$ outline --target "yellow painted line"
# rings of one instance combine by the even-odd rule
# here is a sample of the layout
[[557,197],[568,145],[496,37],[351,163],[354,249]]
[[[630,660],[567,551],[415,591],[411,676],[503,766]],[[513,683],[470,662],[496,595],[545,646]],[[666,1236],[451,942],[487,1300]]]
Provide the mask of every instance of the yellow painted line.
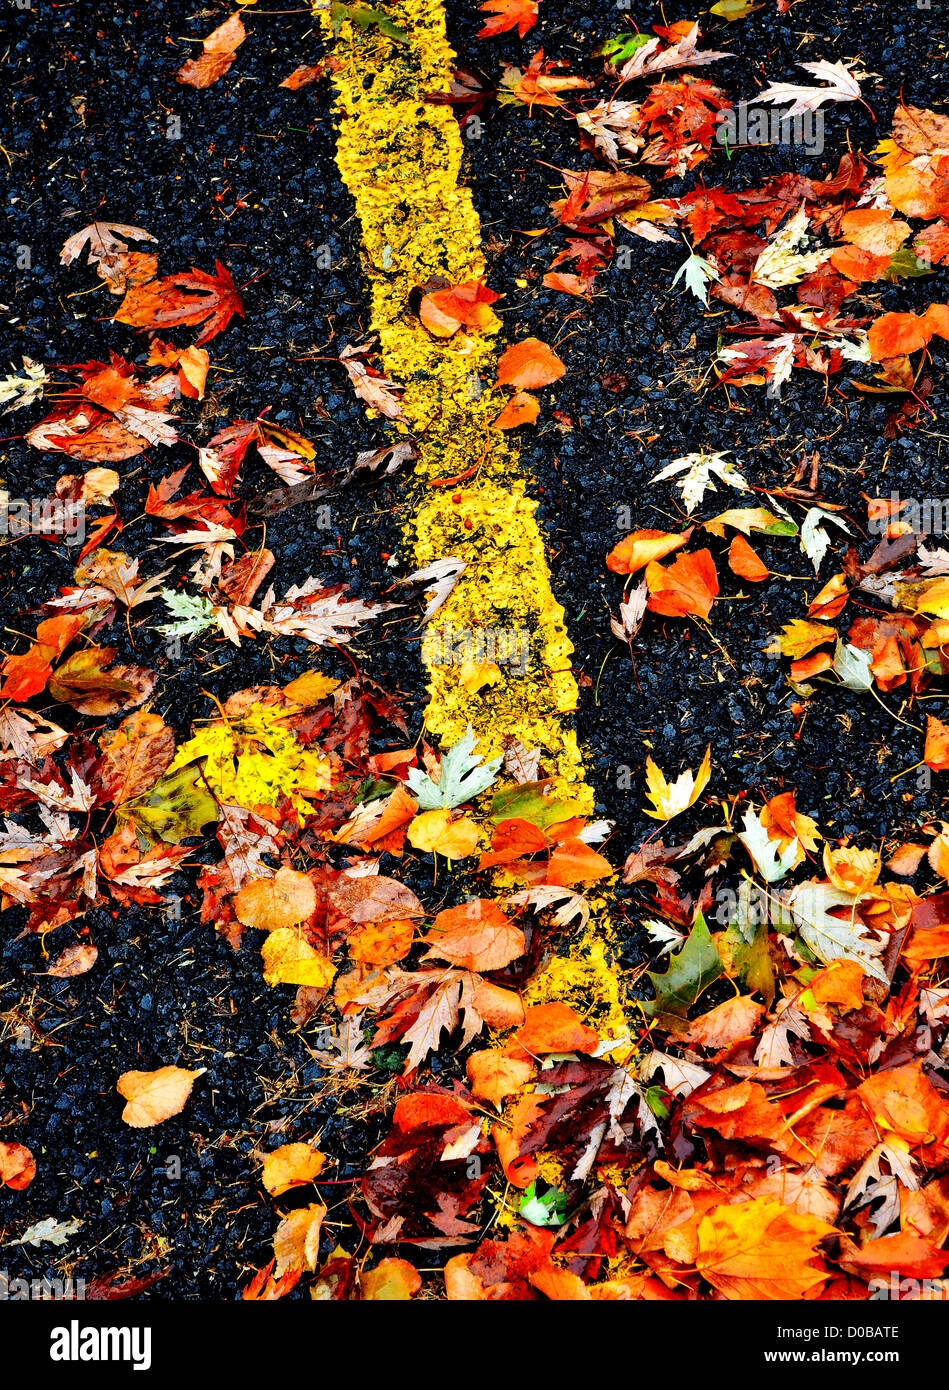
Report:
[[[462,177],[463,140],[452,109],[424,102],[426,93],[446,90],[455,67],[440,0],[400,0],[385,7],[386,16],[408,33],[406,44],[344,22],[334,41],[326,13],[315,6],[339,67],[333,74],[338,122],[336,162],[354,200],[362,234],[363,264],[372,292],[372,330],[378,334],[385,375],[405,386],[403,428],[419,438],[420,454],[412,486],[414,509],[406,537],[418,567],[452,555],[468,566],[427,632],[422,649],[429,679],[426,725],[444,746],[454,744],[472,724],[484,755],[500,753],[508,736],[541,750],[543,765],[556,773],[556,786],[592,812],[595,800],[573,729],[563,721],[578,701],[563,610],[553,595],[544,542],[515,443],[491,426],[508,396],[493,386],[498,349],[488,336],[459,334],[447,341],[432,338],[409,307],[410,292],[437,274],[454,283],[486,277],[480,221]],[[459,681],[459,666],[437,661],[445,623],[457,633],[516,629],[529,633],[530,659],[524,675],[504,664],[501,682],[472,696]],[[589,1013],[592,975],[598,977],[601,1017],[618,1020],[620,983],[606,961],[603,922],[597,940],[589,939],[573,959],[554,962],[546,983],[547,997],[576,998],[583,1013]],[[432,486],[471,471],[471,480],[445,487]],[[532,997],[544,987],[534,982]]]

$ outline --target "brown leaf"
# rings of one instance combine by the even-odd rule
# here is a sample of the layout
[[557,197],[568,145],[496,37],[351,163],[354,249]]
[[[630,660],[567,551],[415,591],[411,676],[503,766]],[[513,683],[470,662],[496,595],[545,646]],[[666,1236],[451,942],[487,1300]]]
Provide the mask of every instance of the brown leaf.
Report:
[[247,36],[239,14],[235,12],[203,40],[203,49],[197,58],[187,60],[176,74],[176,81],[200,89],[208,87],[225,73],[234,61],[236,50]]
[[174,732],[166,726],[159,715],[143,711],[137,711],[122,721],[117,730],[103,732],[99,740],[103,761],[100,777],[102,789],[100,800],[110,801],[117,806],[147,791],[155,784],[174,758],[175,750]]
[[69,978],[84,974],[94,966],[98,957],[98,950],[92,943],[72,945],[65,949],[48,969],[47,974],[59,978]]

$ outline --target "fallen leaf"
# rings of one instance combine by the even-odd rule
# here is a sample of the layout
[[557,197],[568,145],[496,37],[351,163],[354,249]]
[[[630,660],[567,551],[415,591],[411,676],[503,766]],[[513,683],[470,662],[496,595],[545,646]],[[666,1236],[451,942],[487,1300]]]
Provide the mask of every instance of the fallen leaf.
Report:
[[312,881],[304,873],[282,866],[272,877],[251,880],[237,894],[234,900],[235,914],[244,925],[272,932],[281,928],[290,928],[310,917],[316,909],[317,897]]
[[29,1186],[36,1174],[36,1163],[30,1150],[21,1144],[9,1142],[0,1142],[0,1186],[6,1186],[13,1190],[22,1190]]
[[126,1124],[138,1128],[155,1126],[180,1113],[188,1100],[195,1080],[208,1069],[202,1068],[193,1071],[169,1065],[150,1072],[142,1071],[129,1071],[122,1074],[116,1084],[116,1089],[127,1101],[121,1117]]
[[231,66],[236,55],[236,50],[247,36],[239,14],[235,12],[203,40],[202,51],[197,58],[187,60],[176,74],[176,81],[200,89],[206,88],[220,78]]
[[566,370],[562,361],[548,345],[536,338],[529,338],[519,343],[509,346],[498,361],[497,372],[497,384],[528,390],[549,385],[563,376]]
[[309,1184],[318,1177],[325,1164],[324,1155],[306,1143],[290,1143],[263,1155],[262,1183],[271,1196],[279,1196],[296,1186]]

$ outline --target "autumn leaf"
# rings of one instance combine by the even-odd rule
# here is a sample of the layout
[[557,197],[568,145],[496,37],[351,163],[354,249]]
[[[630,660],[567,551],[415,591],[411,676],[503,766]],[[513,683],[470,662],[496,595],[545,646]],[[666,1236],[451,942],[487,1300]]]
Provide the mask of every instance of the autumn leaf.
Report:
[[263,1165],[261,1179],[262,1183],[271,1196],[279,1196],[296,1186],[310,1184],[320,1175],[325,1163],[325,1156],[310,1145],[298,1142],[284,1145],[262,1156]]
[[489,1050],[472,1054],[466,1065],[473,1095],[500,1108],[501,1101],[508,1096],[519,1092],[532,1077],[534,1070],[532,1060],[507,1056],[502,1052]]
[[519,391],[511,397],[494,422],[494,427],[503,430],[516,428],[523,424],[534,424],[538,417],[540,406],[536,398],[524,391]]
[[202,51],[197,58],[187,60],[176,74],[176,81],[200,89],[208,87],[227,72],[234,60],[237,49],[247,36],[239,13],[235,12],[203,40]]
[[269,985],[291,984],[317,989],[326,989],[332,982],[336,973],[336,968],[326,955],[318,952],[303,936],[299,928],[279,927],[270,931],[260,950],[264,968],[264,980]]
[[71,978],[88,972],[95,964],[98,957],[98,950],[92,943],[85,943],[67,947],[50,966],[47,973],[56,978]]
[[695,1019],[690,1026],[687,1040],[690,1044],[713,1050],[729,1047],[735,1043],[753,1037],[765,1011],[763,1006],[749,996],[735,996]]
[[759,584],[770,577],[771,572],[768,567],[742,536],[733,536],[731,544],[728,548],[728,568],[742,579],[747,579],[753,584]]
[[828,84],[822,87],[804,86],[788,83],[771,84],[757,95],[756,101],[776,103],[792,102],[786,114],[788,118],[810,111],[816,111],[825,101],[862,101],[861,89],[856,73],[844,63],[822,60],[795,64],[800,68]]
[[117,664],[106,670],[116,654],[116,648],[91,645],[71,655],[53,670],[48,679],[49,694],[53,699],[70,705],[81,714],[108,715],[140,705],[150,696],[157,680],[157,673],[144,667]]
[[502,968],[523,954],[525,949],[524,933],[512,923],[511,919],[492,900],[474,899],[456,907],[443,910],[437,915],[425,941],[431,947],[426,957],[445,959],[457,966],[480,972],[488,972]]
[[234,315],[244,316],[243,302],[228,269],[215,260],[215,274],[211,275],[196,268],[129,289],[113,320],[140,329],[165,329],[173,327],[205,325],[194,345],[197,349],[224,330]]
[[36,1173],[36,1163],[30,1150],[21,1144],[10,1142],[0,1142],[0,1186],[5,1186],[13,1190],[24,1190],[32,1181]]
[[369,362],[370,344],[363,344],[359,346],[350,345],[342,349],[338,359],[346,369],[356,394],[363,401],[389,419],[400,418],[403,414],[402,405],[396,393],[405,390],[404,386],[389,380]]
[[647,1013],[658,1017],[668,1029],[681,1032],[686,1031],[686,1019],[690,1009],[701,995],[723,972],[722,961],[703,916],[699,913],[681,950],[670,957],[667,970],[663,973],[647,972],[656,992],[656,998],[642,1006]]
[[817,1248],[820,1241],[836,1232],[832,1224],[811,1215],[802,1215],[770,1197],[757,1197],[737,1204],[719,1206],[702,1218],[698,1227],[698,1251],[695,1262],[700,1274],[727,1299],[766,1300],[802,1299],[815,1295],[829,1276]]
[[315,1271],[319,1258],[320,1232],[328,1208],[320,1204],[311,1204],[289,1212],[280,1222],[274,1235],[273,1242],[275,1261],[275,1273],[279,1277],[291,1270]]
[[492,37],[516,28],[521,39],[537,21],[539,0],[486,0],[479,6],[480,10],[493,14],[494,18],[488,19],[476,34],[476,38]]
[[509,385],[519,389],[529,390],[549,385],[563,376],[566,368],[558,356],[547,344],[536,338],[528,338],[517,344],[509,346],[500,357],[497,367],[497,381],[499,385]]
[[794,619],[783,627],[780,632],[764,650],[768,654],[796,658],[804,657],[816,647],[838,638],[837,629],[824,624],[813,623],[798,619]]
[[622,574],[631,574],[653,561],[657,561],[687,543],[691,533],[667,533],[656,530],[645,529],[635,531],[628,535],[614,547],[606,557],[606,564],[611,571]]
[[927,766],[937,771],[949,770],[949,726],[933,715],[927,715],[924,760]]
[[509,1045],[512,1056],[572,1052],[591,1053],[599,1046],[599,1037],[595,1029],[587,1026],[573,1009],[558,1000],[550,1003],[535,1005],[527,1009],[525,1021]]
[[477,824],[466,814],[455,820],[450,809],[423,811],[410,824],[407,838],[414,848],[427,852],[440,854],[450,860],[460,860],[468,857],[477,851],[480,841],[480,836]]
[[99,740],[103,761],[101,772],[101,799],[118,805],[149,790],[170,765],[175,753],[174,733],[157,714],[139,711],[127,717],[115,731],[104,731]]
[[696,616],[707,620],[719,591],[718,577],[710,551],[704,549],[697,552],[681,555],[668,567],[663,567],[653,560],[646,565],[645,580],[649,594],[647,605],[650,611],[669,616]]
[[422,323],[435,337],[450,338],[461,325],[482,333],[495,333],[500,327],[500,321],[489,306],[501,297],[479,281],[469,281],[425,294],[420,302],[419,315]]
[[371,1270],[363,1270],[360,1276],[360,1291],[363,1301],[407,1301],[418,1292],[421,1286],[421,1278],[416,1268],[407,1261],[399,1258],[387,1257]]
[[316,892],[310,879],[304,874],[287,867],[280,867],[272,877],[254,879],[244,885],[234,898],[235,913],[244,925],[271,932],[283,928],[290,928],[310,917],[315,910],[317,902]]
[[671,786],[651,756],[647,756],[646,769],[647,796],[654,806],[654,810],[645,809],[645,813],[656,820],[668,821],[693,805],[701,794],[709,780],[711,771],[711,752],[709,744],[696,777],[690,770],[683,772]]
[[324,75],[324,67],[320,62],[315,65],[301,65],[296,68],[279,85],[282,89],[297,90],[317,80]]
[[208,1069],[202,1068],[193,1071],[170,1065],[154,1071],[131,1071],[121,1074],[115,1088],[128,1101],[120,1118],[131,1127],[141,1128],[155,1126],[180,1113],[188,1100],[195,1080]]

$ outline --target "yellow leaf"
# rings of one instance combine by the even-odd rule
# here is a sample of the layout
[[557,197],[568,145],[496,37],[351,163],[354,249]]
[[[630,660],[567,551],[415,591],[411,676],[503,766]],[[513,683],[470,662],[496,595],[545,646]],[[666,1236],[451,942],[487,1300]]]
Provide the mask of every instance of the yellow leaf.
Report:
[[339,687],[339,681],[328,677],[317,671],[310,671],[304,673],[284,687],[283,695],[304,707],[309,707],[319,703]]
[[318,1150],[305,1143],[290,1143],[263,1155],[262,1185],[273,1196],[279,1196],[293,1187],[313,1182],[319,1175],[325,1165],[325,1156]]
[[765,649],[767,655],[781,655],[795,659],[801,658],[818,646],[837,638],[839,634],[835,628],[826,625],[795,619],[783,627],[781,631]]
[[279,928],[270,933],[260,950],[264,965],[264,981],[271,986],[282,984],[304,985],[313,988],[326,988],[331,984],[337,969],[327,957],[318,953],[303,937],[299,929]]
[[154,1126],[181,1112],[189,1097],[194,1082],[207,1068],[201,1068],[193,1071],[169,1065],[150,1072],[142,1071],[128,1071],[118,1078],[116,1089],[128,1102],[122,1113],[122,1120],[133,1127],[141,1128]]
[[646,768],[647,796],[656,809],[644,808],[646,814],[657,820],[666,821],[674,817],[695,803],[709,781],[711,769],[710,748],[709,744],[697,775],[693,777],[691,770],[685,770],[670,787],[665,776],[651,757],[647,757]]
[[408,831],[408,840],[414,848],[424,851],[438,853],[450,860],[459,860],[474,854],[478,849],[480,837],[477,826],[468,815],[453,821],[451,809],[438,809],[421,813],[412,821]]
[[407,1261],[392,1256],[382,1260],[375,1269],[363,1272],[360,1279],[361,1298],[366,1301],[407,1301],[421,1288],[421,1278],[416,1268]]
[[817,1242],[836,1232],[832,1225],[812,1215],[804,1215],[768,1197],[758,1197],[733,1205],[722,1205],[705,1215],[698,1225],[698,1248],[695,1264],[702,1276],[729,1300],[801,1300],[817,1291],[829,1276],[820,1261]]
[[291,1269],[315,1270],[318,1261],[321,1224],[326,1215],[327,1209],[323,1204],[312,1204],[290,1212],[281,1221],[274,1235],[273,1244],[275,1259],[275,1276],[279,1277]]

